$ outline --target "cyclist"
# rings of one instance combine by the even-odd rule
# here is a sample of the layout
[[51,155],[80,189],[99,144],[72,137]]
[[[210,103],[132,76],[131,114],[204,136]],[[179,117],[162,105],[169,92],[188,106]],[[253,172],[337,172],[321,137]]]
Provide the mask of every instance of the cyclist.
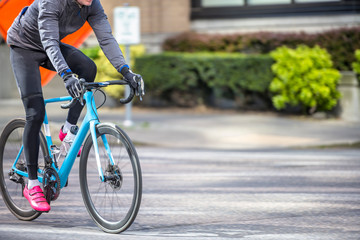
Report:
[[[106,56],[112,64],[134,88],[138,86],[141,76],[132,72],[129,68],[117,43],[112,34],[107,17],[99,0],[35,0],[30,6],[23,9],[14,21],[8,32],[7,42],[10,47],[10,59],[17,84],[26,114],[26,122],[23,137],[24,152],[27,163],[27,170],[29,175],[28,182],[24,190],[24,195],[34,210],[38,211],[47,212],[51,209],[45,198],[37,177],[39,146],[39,133],[44,117],[45,108],[41,85],[39,66],[56,71],[61,77],[69,94],[74,98],[79,97],[80,90],[79,78],[83,78],[87,81],[94,81],[97,70],[95,63],[76,48],[59,41],[64,37],[76,31],[87,21],[94,31],[100,45]],[[76,125],[83,106],[78,101],[75,106],[70,109],[65,123],[60,131],[59,137],[63,138],[72,126]]]

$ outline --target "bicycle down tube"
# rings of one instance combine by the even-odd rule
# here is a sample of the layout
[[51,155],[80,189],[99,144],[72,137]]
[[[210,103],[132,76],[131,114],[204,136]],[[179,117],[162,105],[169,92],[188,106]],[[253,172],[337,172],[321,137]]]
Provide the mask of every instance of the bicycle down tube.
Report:
[[[86,104],[87,110],[86,114],[82,122],[78,132],[63,162],[59,170],[55,165],[55,161],[52,161],[52,166],[58,173],[60,179],[61,185],[60,187],[63,188],[66,184],[69,175],[77,156],[83,142],[86,137],[89,130],[92,136],[96,156],[97,160],[99,159],[98,154],[98,148],[96,138],[96,130],[95,128],[99,121],[96,108],[94,99],[91,91],[87,91],[84,95],[85,102],[91,104]],[[45,111],[44,125],[44,129],[47,145],[48,151],[51,159],[55,158],[52,153],[51,148],[53,146],[47,114]],[[54,98],[44,100],[45,104],[59,102],[70,101],[72,98],[69,96],[66,97]],[[16,173],[25,177],[29,177],[27,173],[18,169],[17,170],[15,166],[18,160],[16,160],[13,167]],[[101,181],[104,181],[104,178],[101,167],[98,161],[98,166],[99,174]],[[21,146],[18,156],[20,156],[23,149]],[[43,182],[42,176],[38,176],[39,181]],[[40,168],[39,171],[43,171]]]

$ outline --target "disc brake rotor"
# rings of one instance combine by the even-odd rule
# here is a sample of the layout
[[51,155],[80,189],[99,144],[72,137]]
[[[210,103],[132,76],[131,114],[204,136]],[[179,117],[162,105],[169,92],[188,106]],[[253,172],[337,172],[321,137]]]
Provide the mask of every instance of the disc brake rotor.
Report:
[[106,178],[109,185],[115,190],[120,190],[122,186],[123,178],[120,168],[116,165],[111,165],[109,164],[105,172],[105,178]]

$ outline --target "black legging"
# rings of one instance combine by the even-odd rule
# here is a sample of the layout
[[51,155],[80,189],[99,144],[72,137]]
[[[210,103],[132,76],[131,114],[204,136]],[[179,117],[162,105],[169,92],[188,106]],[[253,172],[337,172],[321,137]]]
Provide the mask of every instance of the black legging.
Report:
[[[13,70],[22,101],[25,109],[26,117],[26,122],[23,137],[24,150],[25,158],[27,162],[29,178],[32,180],[37,179],[37,173],[39,149],[39,132],[44,119],[45,109],[44,101],[42,91],[39,65],[51,70],[55,70],[45,52],[32,50],[11,46],[10,54],[10,58]],[[77,49],[69,45],[61,43],[60,48],[63,55],[70,69],[80,77],[89,82],[93,82],[95,78],[97,70],[95,63],[89,58]],[[76,124],[80,116],[82,108],[83,108],[79,102],[68,111],[67,121],[72,124]]]

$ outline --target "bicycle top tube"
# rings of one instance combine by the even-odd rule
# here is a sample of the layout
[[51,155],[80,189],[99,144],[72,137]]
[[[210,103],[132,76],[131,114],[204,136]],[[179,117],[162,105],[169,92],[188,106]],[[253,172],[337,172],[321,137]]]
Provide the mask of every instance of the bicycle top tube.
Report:
[[52,98],[46,99],[44,100],[45,104],[50,103],[60,102],[71,101],[72,99],[72,97],[70,96],[64,96],[62,97]]

